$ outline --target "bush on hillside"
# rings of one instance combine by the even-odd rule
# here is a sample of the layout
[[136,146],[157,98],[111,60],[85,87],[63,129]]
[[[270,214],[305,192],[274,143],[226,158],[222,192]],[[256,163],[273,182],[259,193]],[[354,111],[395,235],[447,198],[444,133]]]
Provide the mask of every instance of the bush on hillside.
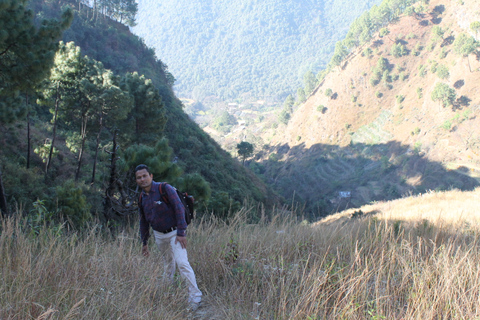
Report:
[[391,55],[395,57],[395,58],[399,58],[403,56],[408,55],[408,51],[405,45],[400,43],[395,43],[397,44],[393,44],[391,48]]
[[454,102],[456,98],[456,94],[455,89],[449,87],[447,84],[443,83],[437,83],[433,91],[432,90],[431,99],[434,101],[439,101],[442,105],[444,107],[453,105]]
[[448,67],[442,64],[440,64],[437,69],[437,76],[441,79],[447,79],[450,75]]
[[72,180],[68,180],[62,185],[56,187],[56,202],[50,204],[50,210],[53,210],[57,212],[57,217],[61,220],[67,221],[70,226],[76,229],[80,229],[86,225],[92,218],[90,211],[91,205],[87,202],[87,198],[84,194],[82,186],[78,185]]

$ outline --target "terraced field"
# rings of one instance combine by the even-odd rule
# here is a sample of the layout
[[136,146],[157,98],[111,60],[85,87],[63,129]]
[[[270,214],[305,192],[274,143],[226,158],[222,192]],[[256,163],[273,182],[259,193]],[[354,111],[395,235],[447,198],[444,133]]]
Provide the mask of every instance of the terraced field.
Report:
[[383,110],[379,116],[371,123],[367,125],[363,126],[352,135],[352,143],[358,143],[373,144],[384,143],[390,141],[393,137],[393,135],[387,131],[383,129],[386,123],[392,119],[393,113],[387,110]]

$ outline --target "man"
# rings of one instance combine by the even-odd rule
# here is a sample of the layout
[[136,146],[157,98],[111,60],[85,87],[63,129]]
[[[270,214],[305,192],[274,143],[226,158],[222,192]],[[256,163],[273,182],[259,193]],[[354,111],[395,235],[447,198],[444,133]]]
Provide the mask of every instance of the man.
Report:
[[164,185],[170,203],[169,207],[162,199],[159,188],[160,183],[153,181],[153,176],[146,165],[142,164],[135,167],[135,175],[138,186],[142,188],[139,204],[140,228],[140,233],[143,245],[142,249],[142,253],[146,258],[150,255],[147,242],[150,235],[149,230],[150,226],[152,227],[156,243],[161,253],[165,259],[167,276],[173,282],[176,265],[178,265],[181,277],[187,281],[189,293],[189,303],[190,309],[196,310],[200,303],[202,297],[202,293],[198,288],[195,275],[193,270],[189,263],[186,250],[187,244],[186,232],[187,226],[185,219],[183,205],[174,188],[168,184]]

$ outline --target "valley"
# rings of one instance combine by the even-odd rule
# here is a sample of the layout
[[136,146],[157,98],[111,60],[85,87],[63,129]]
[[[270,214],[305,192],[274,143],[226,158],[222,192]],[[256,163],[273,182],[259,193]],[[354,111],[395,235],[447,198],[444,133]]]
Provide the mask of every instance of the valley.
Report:
[[[306,206],[315,215],[325,215],[343,208],[355,207],[374,201],[387,200],[431,190],[447,190],[451,188],[470,190],[479,184],[480,136],[477,129],[480,124],[480,95],[478,91],[480,80],[480,64],[478,52],[474,50],[467,54],[460,53],[458,38],[475,38],[477,33],[469,26],[480,19],[480,11],[468,8],[479,8],[478,0],[444,3],[436,0],[413,5],[421,14],[403,15],[376,33],[370,41],[352,50],[339,66],[331,68],[305,102],[297,104],[287,124],[280,122],[280,106],[260,112],[245,105],[241,113],[231,112],[239,124],[232,125],[229,134],[224,134],[207,125],[203,128],[234,156],[236,144],[244,140],[255,145],[255,153],[247,164],[289,202],[296,201]],[[451,101],[434,99],[437,88],[449,88],[454,97]],[[341,197],[346,191],[349,197]]]

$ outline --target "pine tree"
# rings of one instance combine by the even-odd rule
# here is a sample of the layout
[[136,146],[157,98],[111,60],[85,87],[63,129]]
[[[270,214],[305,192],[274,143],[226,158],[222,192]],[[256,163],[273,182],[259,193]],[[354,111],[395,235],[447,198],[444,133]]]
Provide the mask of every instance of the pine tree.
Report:
[[[147,79],[143,76],[135,72],[126,74],[122,79],[121,88],[129,93],[130,98],[133,104],[132,108],[125,121],[120,127],[125,128],[121,133],[122,138],[129,143],[133,142],[140,143],[154,139],[156,140],[163,135],[164,128],[166,121],[164,106],[159,92],[150,79]],[[134,133],[130,134],[131,130]]]
[[94,118],[98,121],[93,123],[93,124],[97,131],[95,152],[91,183],[94,183],[95,179],[95,174],[98,156],[98,152],[100,145],[102,132],[105,127],[113,132],[116,130],[118,122],[126,118],[132,107],[132,102],[128,93],[122,90],[119,85],[119,79],[109,69],[101,69],[102,73],[101,74],[102,82],[97,84],[97,93],[94,102],[96,106],[95,110],[96,114]]
[[479,46],[479,44],[473,37],[466,34],[466,33],[462,33],[458,35],[453,44],[455,52],[462,55],[463,57],[467,57],[470,72],[472,72],[470,64],[468,57],[471,53],[475,52],[477,47]]
[[456,94],[455,90],[444,83],[437,83],[433,91],[432,92],[431,97],[432,101],[440,101],[443,107],[454,105],[453,104],[456,98]]
[[309,71],[304,74],[303,78],[305,86],[305,91],[306,95],[310,95],[316,87],[318,83],[316,78],[313,72],[311,71]]
[[238,155],[242,157],[242,162],[244,166],[245,162],[246,158],[252,155],[254,150],[254,146],[250,143],[245,141],[240,142],[242,143],[237,144],[236,148],[237,148]]
[[[58,40],[64,31],[71,24],[73,17],[71,10],[67,9],[62,15],[62,20],[59,22],[55,20],[44,20],[38,29],[33,22],[33,12],[27,8],[28,0],[5,0],[0,2],[0,123],[7,124],[25,116],[27,112],[27,106],[22,104],[20,97],[20,91],[28,92],[35,88],[48,74],[52,65]],[[8,214],[8,209],[5,194],[3,189],[1,171],[0,173],[0,209],[3,215]]]
[[72,41],[66,44],[60,42],[58,51],[55,56],[55,62],[48,80],[45,84],[43,92],[44,98],[39,102],[51,107],[50,111],[53,115],[52,123],[53,127],[52,137],[49,154],[46,160],[45,170],[45,174],[48,174],[52,159],[56,138],[56,132],[58,123],[59,115],[63,110],[68,108],[68,103],[73,103],[73,101],[66,98],[74,94],[75,87],[74,83],[79,76],[82,62],[81,50]]
[[72,10],[66,10],[62,15],[62,21],[50,20],[43,20],[39,28],[35,27],[33,19],[34,13],[26,8],[28,0],[7,0],[0,3],[0,117],[0,123],[10,123],[26,115],[26,107],[21,105],[20,92],[32,89],[48,75],[53,62],[58,40],[64,30],[68,28],[73,18]]

